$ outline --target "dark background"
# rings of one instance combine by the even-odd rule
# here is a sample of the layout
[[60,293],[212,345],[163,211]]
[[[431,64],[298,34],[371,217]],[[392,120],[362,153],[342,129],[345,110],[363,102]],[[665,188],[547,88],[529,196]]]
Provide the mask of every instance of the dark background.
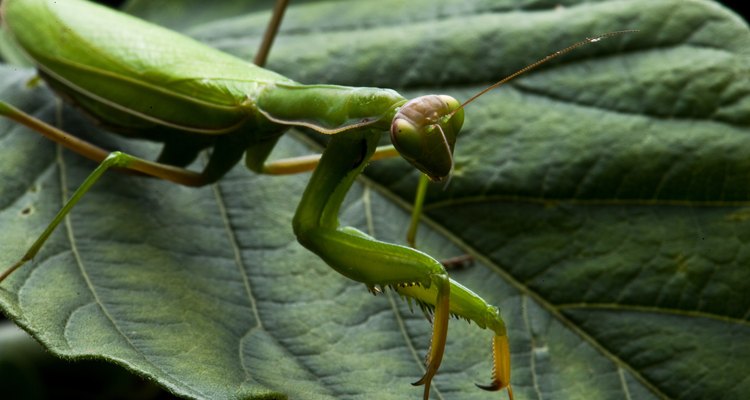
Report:
[[747,1],[735,0],[724,0],[719,2],[730,8],[743,17],[747,22],[750,15],[750,5]]

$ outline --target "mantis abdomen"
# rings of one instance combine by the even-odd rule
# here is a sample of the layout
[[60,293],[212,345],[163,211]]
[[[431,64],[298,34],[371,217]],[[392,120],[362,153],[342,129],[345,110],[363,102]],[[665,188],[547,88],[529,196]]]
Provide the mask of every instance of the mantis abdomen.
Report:
[[[266,136],[263,132],[284,130],[271,125],[304,125],[325,133],[382,120],[390,122],[395,104],[406,102],[404,98],[392,90],[371,88],[355,88],[327,85],[300,85],[288,78],[245,61],[168,30],[102,7],[76,2],[61,4],[39,0],[5,3],[2,13],[15,39],[35,61],[44,77],[58,92],[72,100],[107,126],[120,131],[147,130],[152,127],[167,128],[202,134],[223,134],[243,130],[249,135]],[[89,18],[91,7],[99,7],[96,18]],[[269,123],[268,117],[274,118],[274,124]]]

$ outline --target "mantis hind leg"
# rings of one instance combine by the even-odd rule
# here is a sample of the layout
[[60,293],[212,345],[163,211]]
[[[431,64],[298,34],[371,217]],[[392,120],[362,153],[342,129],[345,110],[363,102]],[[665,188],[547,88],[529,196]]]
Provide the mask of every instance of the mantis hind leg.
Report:
[[368,288],[414,286],[429,288],[435,292],[435,296],[425,302],[425,306],[434,310],[432,339],[427,358],[427,366],[424,376],[414,385],[425,385],[424,398],[429,398],[430,384],[440,365],[445,347],[450,309],[450,281],[442,265],[430,256],[411,248],[379,241],[354,228],[339,226],[338,213],[347,192],[374,152],[379,136],[378,132],[360,132],[343,135],[337,135],[332,138],[321,159],[304,193],[293,220],[294,230],[300,243],[323,259],[327,264],[348,278],[364,283]]
[[[203,186],[217,181],[242,158],[246,148],[259,147],[248,142],[248,136],[245,132],[239,131],[220,136],[212,143],[213,151],[204,169],[200,172],[193,171],[179,166],[172,165],[172,161],[182,165],[186,161],[173,153],[178,150],[171,143],[167,142],[159,159],[171,162],[167,163],[150,161],[132,156],[135,161],[127,167],[119,165],[115,167],[119,169],[165,180],[186,186],[195,187]],[[95,162],[102,163],[108,158],[111,152],[57,128],[26,113],[0,100],[0,115],[4,116],[30,128],[62,146]],[[188,144],[181,147],[190,153],[183,157],[193,157],[193,153],[203,149],[208,146],[202,145],[193,148]],[[266,134],[270,139],[266,141],[274,144],[284,129],[279,129],[279,132]],[[270,152],[271,148],[266,151]]]
[[84,140],[80,139],[23,112],[12,106],[0,101],[0,114],[33,129],[52,140],[73,151],[100,163],[98,167],[88,176],[32,245],[18,261],[0,274],[0,282],[35,256],[57,226],[91,187],[110,168],[118,169],[163,179],[187,186],[201,186],[214,182],[240,159],[244,150],[244,142],[236,143],[243,139],[238,135],[227,135],[216,142],[215,149],[205,169],[200,173],[166,164],[150,161],[120,152],[109,152]]
[[21,258],[21,259],[0,274],[0,283],[12,273],[34,257],[55,229],[78,202],[100,178],[105,172],[111,168],[123,168],[143,172],[147,171],[152,163],[121,152],[113,152],[106,156],[96,169],[90,174],[67,201],[51,222]]
[[[203,172],[199,173],[185,169],[147,160],[118,151],[107,153],[102,149],[34,118],[0,101],[0,113],[39,131],[44,135],[50,137],[55,141],[84,155],[100,162],[96,169],[90,174],[67,201],[43,232],[21,258],[14,264],[0,274],[0,282],[35,256],[54,230],[79,201],[101,177],[108,170],[112,168],[135,172],[189,186],[200,186],[214,182],[238,161],[244,151],[243,147],[237,147],[236,137],[229,136],[216,144],[214,152]],[[8,110],[12,112],[3,112]]]
[[[103,163],[110,156],[110,152],[89,142],[68,133],[29,115],[18,109],[0,100],[0,114],[34,130],[51,140],[83,156],[96,162]],[[188,186],[202,186],[212,182],[213,174],[205,173],[199,173],[172,165],[149,161],[133,157],[138,162],[133,162],[129,166],[117,165],[115,167],[170,181],[176,183]]]

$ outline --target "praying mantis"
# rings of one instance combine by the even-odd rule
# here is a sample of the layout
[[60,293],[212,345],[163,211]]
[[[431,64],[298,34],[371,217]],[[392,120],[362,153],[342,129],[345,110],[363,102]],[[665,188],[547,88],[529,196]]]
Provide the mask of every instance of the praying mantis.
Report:
[[[395,156],[394,148],[377,146],[382,132],[389,132],[398,153],[433,181],[446,182],[454,169],[453,150],[463,122],[463,104],[449,96],[426,96],[409,101],[392,90],[321,85],[301,85],[273,72],[264,70],[161,29],[79,1],[59,2],[10,0],[3,3],[3,15],[13,34],[38,65],[44,80],[107,125],[138,137],[152,135],[165,145],[157,164],[122,152],[108,153],[46,125],[38,125],[9,104],[3,103],[2,114],[32,126],[101,164],[83,184],[25,256],[2,275],[0,281],[29,261],[65,216],[107,169],[115,167],[161,178],[192,187],[214,183],[245,155],[246,166],[256,173],[285,174],[316,168],[293,218],[293,228],[299,242],[345,276],[365,284],[374,294],[388,287],[416,301],[432,317],[433,329],[425,374],[415,384],[424,386],[423,398],[428,399],[432,380],[441,364],[450,315],[460,316],[492,332],[493,375],[488,390],[506,389],[510,398],[510,352],[505,324],[497,309],[467,288],[450,279],[442,263],[417,249],[379,241],[357,229],[339,226],[338,216],[346,195],[370,158]],[[284,130],[291,126],[305,127],[332,137],[320,161],[310,158],[265,162]],[[201,174],[182,169],[207,147],[214,151]],[[83,44],[96,49],[102,44],[104,53],[85,53],[80,50]],[[116,58],[137,48],[135,59]],[[30,26],[57,27],[52,34]],[[60,32],[70,32],[82,42],[71,41]],[[132,43],[156,45],[156,49],[137,47]],[[167,48],[176,50],[174,54],[158,54]],[[148,73],[133,72],[144,64]],[[106,42],[95,43],[100,33]],[[157,63],[148,65],[151,54]],[[83,18],[98,23],[87,25]],[[50,23],[32,24],[40,20]]]

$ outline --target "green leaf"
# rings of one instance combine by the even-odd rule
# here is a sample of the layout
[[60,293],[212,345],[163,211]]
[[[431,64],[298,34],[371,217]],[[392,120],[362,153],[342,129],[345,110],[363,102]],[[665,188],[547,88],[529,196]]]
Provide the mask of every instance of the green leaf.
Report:
[[[477,262],[450,275],[500,308],[510,330],[515,398],[595,399],[704,398],[744,399],[750,391],[750,295],[750,195],[747,182],[750,169],[750,34],[745,23],[711,1],[582,1],[548,2],[420,0],[303,3],[290,7],[268,67],[302,82],[392,87],[409,96],[442,91],[463,100],[496,80],[548,54],[596,33],[625,29],[641,30],[581,48],[467,106],[467,122],[457,144],[455,175],[450,186],[429,192],[426,223],[417,239],[421,249],[441,259],[468,252]],[[290,221],[308,176],[272,177],[253,175],[240,165],[214,186],[198,190],[121,174],[108,174],[88,194],[35,259],[0,285],[0,303],[7,314],[58,356],[105,358],[154,380],[178,395],[196,398],[419,398],[422,389],[407,385],[423,374],[421,361],[429,342],[430,324],[392,294],[374,298],[359,284],[344,279],[294,242]],[[24,252],[94,165],[3,119],[0,123],[0,265],[10,265]],[[373,164],[350,197],[341,219],[387,241],[402,243],[417,175],[400,159]],[[444,362],[434,382],[433,398],[498,398],[472,386],[489,378],[490,367],[489,332],[452,320]],[[256,48],[268,13],[220,16],[214,13],[206,25],[190,27],[190,35],[245,58]],[[45,87],[28,87],[31,71],[0,68],[0,98],[48,121],[55,121],[56,104]],[[154,157],[159,147],[102,133],[67,107],[59,122],[67,130],[107,146]],[[292,135],[284,139],[273,157],[312,152],[308,142]]]

